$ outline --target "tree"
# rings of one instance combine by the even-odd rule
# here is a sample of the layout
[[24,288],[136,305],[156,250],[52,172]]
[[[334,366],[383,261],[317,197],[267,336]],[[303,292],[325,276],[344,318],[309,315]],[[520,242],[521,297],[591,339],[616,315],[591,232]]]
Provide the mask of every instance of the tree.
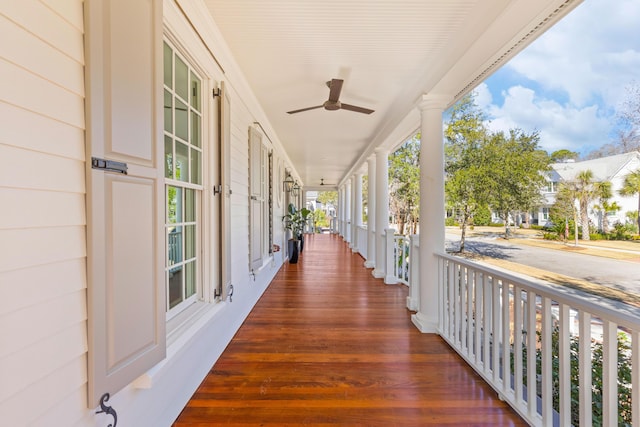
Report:
[[[640,169],[632,172],[625,177],[622,188],[619,190],[619,194],[623,196],[631,196],[638,195],[638,212],[640,212]],[[640,214],[638,214],[636,220],[638,226],[639,231],[640,229]]]
[[459,220],[461,229],[460,252],[464,252],[467,226],[479,206],[485,206],[488,202],[491,183],[489,179],[488,166],[482,158],[484,154],[482,147],[486,144],[488,137],[488,131],[484,123],[485,117],[483,113],[475,103],[473,94],[468,94],[452,107],[450,119],[445,130],[445,191],[447,202],[454,210],[461,213]]
[[338,193],[335,191],[320,191],[318,194],[317,200],[325,206],[329,204],[336,206],[338,201]]
[[568,160],[575,160],[579,157],[579,153],[571,151],[567,149],[560,149],[551,153],[550,158],[552,163],[557,163],[564,162]]
[[588,207],[591,201],[595,198],[598,193],[598,186],[593,180],[594,176],[592,170],[586,169],[588,170],[580,171],[569,183],[572,193],[579,203],[580,215],[580,222],[582,226],[582,240],[590,240],[590,232],[588,211]]
[[600,227],[602,232],[606,234],[609,232],[609,222],[607,214],[609,212],[615,212],[621,209],[620,208],[616,201],[612,202],[609,201],[613,195],[611,182],[607,181],[602,182],[596,183],[596,194],[598,199],[598,204],[593,207],[594,211],[598,213],[601,219]]
[[509,220],[517,212],[528,212],[541,203],[541,188],[546,185],[544,172],[549,170],[550,159],[545,151],[538,149],[539,135],[536,131],[528,135],[519,129],[510,129],[508,136],[502,132],[498,132],[492,135],[486,149],[487,153],[484,157],[485,164],[490,167],[490,176],[486,178],[494,182],[490,187],[490,204],[505,222],[505,237],[509,238]]
[[636,150],[640,150],[640,84],[634,82],[626,87],[626,96],[617,113],[619,123],[619,127],[617,131],[617,140],[604,145],[598,149],[591,152],[584,156],[585,160],[599,158],[613,155],[626,153]]
[[626,138],[620,138],[620,142],[624,143],[625,147],[629,151],[636,149],[640,146],[640,84],[635,82],[626,87],[627,94],[622,104],[622,108],[618,112],[618,116],[621,120],[625,128],[621,134]]
[[405,224],[412,224],[412,229],[410,232],[414,233],[419,217],[420,185],[419,187],[420,173],[419,165],[420,157],[420,135],[418,134],[406,141],[398,150],[389,156],[389,175],[390,203],[399,228],[398,232],[405,235]]
[[550,210],[550,218],[554,226],[555,231],[559,234],[564,235],[563,240],[568,240],[569,236],[569,227],[573,223],[575,244],[577,247],[578,241],[578,211],[575,206],[576,194],[576,190],[570,182],[563,182],[559,184],[558,191],[556,195],[556,199]]
[[314,228],[317,232],[318,228],[330,227],[329,221],[324,211],[317,209],[312,212],[312,217],[314,225]]

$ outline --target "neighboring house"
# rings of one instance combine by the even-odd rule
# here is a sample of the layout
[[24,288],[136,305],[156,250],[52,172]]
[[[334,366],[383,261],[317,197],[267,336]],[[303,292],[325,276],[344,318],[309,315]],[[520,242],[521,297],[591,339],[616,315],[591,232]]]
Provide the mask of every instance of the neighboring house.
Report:
[[[579,162],[570,161],[552,164],[552,169],[547,178],[547,186],[543,191],[544,203],[533,215],[533,224],[546,225],[550,224],[549,214],[550,208],[554,204],[559,184],[565,181],[572,181],[578,173],[588,170],[593,171],[593,180],[598,182],[609,181],[612,186],[612,197],[609,202],[616,202],[620,207],[620,211],[607,213],[610,226],[617,222],[626,223],[626,213],[637,210],[637,196],[620,196],[619,191],[623,185],[626,175],[640,168],[640,152],[632,150],[632,152]],[[601,228],[602,220],[600,212],[594,211],[593,206],[597,204],[597,200],[592,202],[589,211],[590,219],[596,227]]]

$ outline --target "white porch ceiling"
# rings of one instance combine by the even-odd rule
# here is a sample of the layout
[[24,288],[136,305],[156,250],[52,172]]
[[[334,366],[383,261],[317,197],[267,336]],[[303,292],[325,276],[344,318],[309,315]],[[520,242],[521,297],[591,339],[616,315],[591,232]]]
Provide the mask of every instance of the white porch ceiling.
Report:
[[[317,188],[322,178],[326,184],[337,184],[361,167],[376,147],[382,145],[392,149],[419,126],[419,118],[414,109],[424,93],[451,96],[450,104],[476,86],[578,4],[580,0],[225,0],[203,0],[272,126],[307,190]],[[319,109],[288,115],[287,111],[320,105],[328,98],[329,90],[324,83],[333,78],[344,79],[340,101],[376,110],[369,115],[344,110],[330,111]]]

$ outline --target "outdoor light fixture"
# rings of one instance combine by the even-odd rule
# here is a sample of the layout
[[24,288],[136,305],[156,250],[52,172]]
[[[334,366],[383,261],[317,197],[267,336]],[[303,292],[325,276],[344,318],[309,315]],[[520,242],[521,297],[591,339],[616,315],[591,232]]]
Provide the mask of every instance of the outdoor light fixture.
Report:
[[297,196],[299,192],[300,188],[299,184],[296,181],[292,188],[292,194],[293,196]]
[[284,181],[283,182],[283,190],[288,193],[292,191],[294,185],[294,181],[289,172],[287,172],[287,175]]

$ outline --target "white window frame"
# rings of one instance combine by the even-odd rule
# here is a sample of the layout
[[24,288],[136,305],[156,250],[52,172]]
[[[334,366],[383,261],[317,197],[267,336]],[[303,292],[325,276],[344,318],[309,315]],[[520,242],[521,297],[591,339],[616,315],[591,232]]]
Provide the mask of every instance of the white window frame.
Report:
[[[194,63],[181,49],[178,45],[165,35],[163,42],[163,50],[166,43],[171,50],[174,57],[178,57],[187,67],[189,82],[193,73],[200,81],[200,112],[193,108],[189,99],[185,99],[176,93],[175,82],[172,83],[172,89],[164,85],[163,94],[169,91],[172,98],[171,106],[173,126],[170,131],[164,130],[165,140],[167,136],[173,139],[171,156],[172,166],[172,177],[165,177],[165,210],[168,210],[168,197],[169,187],[175,187],[182,188],[184,192],[191,190],[195,191],[195,221],[186,221],[184,208],[182,214],[182,221],[177,223],[169,223],[168,212],[165,212],[165,260],[166,320],[171,320],[197,302],[204,299],[204,265],[206,261],[203,249],[205,216],[204,207],[206,203],[206,198],[204,192],[208,160],[205,132],[206,111],[208,107],[205,95],[205,87],[206,79],[203,74]],[[172,264],[169,258],[169,235],[170,227],[181,226],[185,237],[187,226],[196,226],[195,255],[187,260],[183,255],[180,262]],[[182,301],[171,308],[169,281],[170,270],[174,269],[176,265],[186,266],[190,262],[195,263],[195,292],[191,295],[185,297],[184,293],[187,287],[186,278],[183,279],[182,292]],[[189,173],[192,173],[192,161],[191,154],[195,152],[200,152],[200,175],[197,183],[190,174],[186,182],[175,178],[176,154],[176,140],[184,144],[188,147],[188,155]],[[188,136],[186,140],[176,135],[175,122],[175,102],[176,96],[187,106]],[[192,124],[192,113],[199,116],[200,147],[190,142],[193,129]],[[175,60],[172,60],[172,76],[175,80]],[[183,238],[182,249],[182,255],[186,254],[185,242]],[[165,153],[164,162],[164,168],[168,167]],[[183,275],[186,275],[186,268],[183,268]],[[193,89],[189,85],[189,92]]]
[[550,212],[550,208],[548,207],[542,207],[541,210],[541,219],[545,220],[545,221],[549,219]]

